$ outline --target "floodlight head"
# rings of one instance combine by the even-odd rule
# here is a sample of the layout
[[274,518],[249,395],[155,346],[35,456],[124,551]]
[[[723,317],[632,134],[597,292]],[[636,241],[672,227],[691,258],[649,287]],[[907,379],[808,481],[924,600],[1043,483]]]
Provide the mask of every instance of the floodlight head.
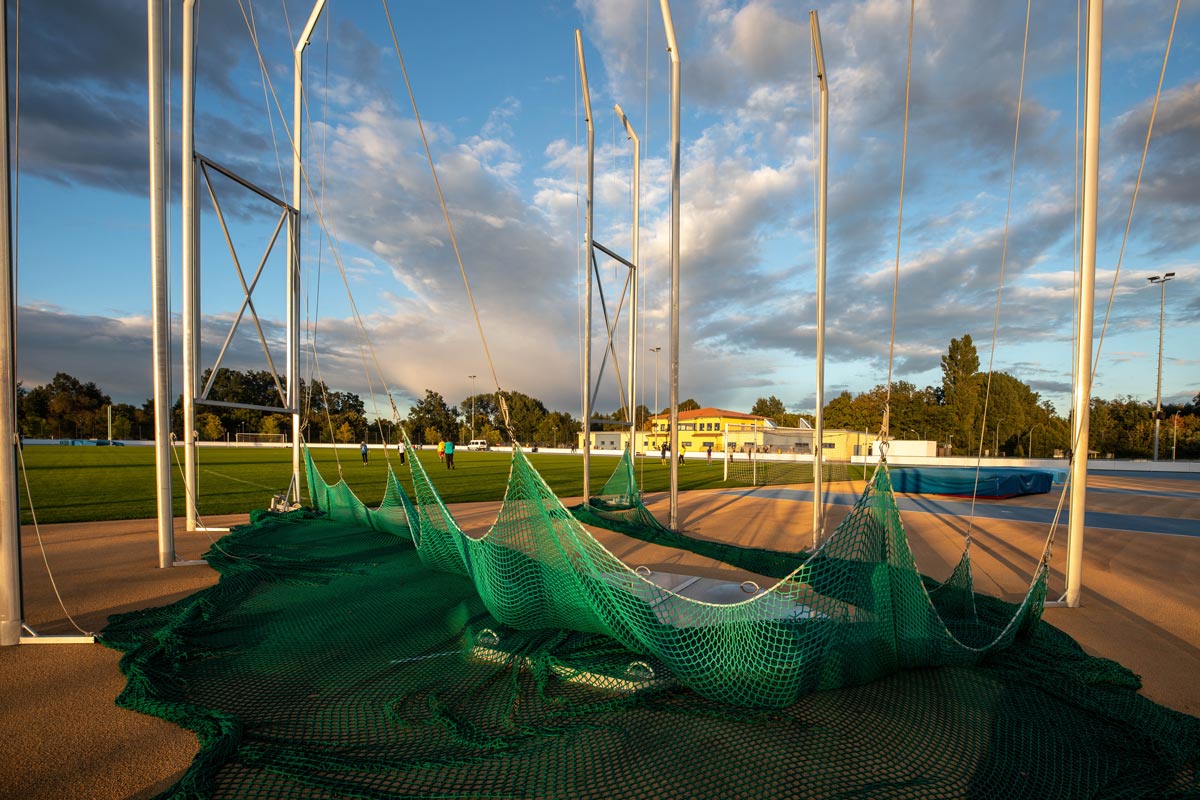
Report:
[[1159,276],[1155,275],[1147,279],[1151,284],[1156,283],[1160,280]]
[[1173,272],[1172,272],[1165,273],[1163,280],[1167,280],[1172,279],[1175,275],[1175,273]]

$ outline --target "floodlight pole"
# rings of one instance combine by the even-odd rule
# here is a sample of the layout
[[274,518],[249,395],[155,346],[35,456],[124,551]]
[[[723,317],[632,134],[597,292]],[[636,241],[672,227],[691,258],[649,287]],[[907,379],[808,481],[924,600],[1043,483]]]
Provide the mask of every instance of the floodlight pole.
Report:
[[614,109],[624,125],[629,139],[633,141],[634,146],[632,175],[633,207],[631,254],[630,260],[634,265],[632,270],[631,293],[632,302],[630,312],[628,360],[629,369],[628,390],[630,414],[627,420],[631,423],[630,450],[631,459],[636,452],[636,376],[637,354],[636,340],[640,271],[639,249],[640,239],[640,139],[619,104],[615,104]]
[[0,113],[0,266],[4,274],[0,284],[0,391],[4,392],[0,400],[0,646],[19,645],[23,623],[19,503],[17,489],[16,453],[19,443],[16,421],[16,395],[15,282],[13,274],[9,170],[7,0],[0,0],[0,86],[6,103]]
[[813,458],[813,544],[814,550],[819,544],[823,528],[822,481],[823,449],[823,414],[825,335],[826,248],[828,175],[828,110],[829,106],[828,85],[817,13],[814,9],[810,14],[810,25],[820,92],[820,134],[818,178],[816,293],[817,338],[816,343],[816,399]]
[[292,499],[299,503],[301,487],[301,438],[299,353],[300,349],[300,231],[303,197],[302,190],[303,54],[327,0],[316,0],[306,25],[297,41],[294,51],[294,91],[292,136],[293,152],[293,186],[292,205],[295,210],[294,218],[289,221],[287,279],[286,283],[287,303],[287,403],[292,415]]
[[471,412],[471,440],[475,440],[475,381],[477,375],[473,374],[468,376],[472,383]]
[[1084,151],[1080,297],[1077,335],[1076,370],[1073,397],[1073,447],[1071,467],[1070,508],[1068,528],[1068,560],[1066,572],[1066,590],[1062,599],[1069,608],[1080,606],[1088,455],[1093,347],[1095,267],[1098,203],[1101,66],[1101,45],[1103,26],[1103,0],[1089,0],[1087,14]]
[[668,526],[674,529],[678,528],[678,497],[679,433],[678,427],[679,351],[680,209],[680,149],[681,67],[679,51],[668,0],[659,0],[671,61],[671,192],[670,247],[669,386],[669,401],[670,409],[669,434],[671,449]]
[[[654,400],[655,408],[653,417],[657,420],[659,413],[659,397],[658,393],[659,383],[659,353],[663,350],[661,346],[647,349],[655,354],[655,373]],[[660,444],[660,453],[661,451],[661,442]]]
[[1165,305],[1165,284],[1176,276],[1174,272],[1169,272],[1162,276],[1154,276],[1148,279],[1150,283],[1159,285],[1161,290],[1160,301],[1160,317],[1158,353],[1155,414],[1154,423],[1154,436],[1153,459],[1156,463],[1159,459],[1159,450],[1161,414],[1162,355],[1163,351],[1163,332]]
[[[200,315],[200,287],[198,271],[198,224],[196,182],[197,163],[194,142],[195,81],[194,73],[196,0],[184,0],[182,20],[181,179],[182,323],[182,400],[186,531],[195,531],[197,526],[197,477],[195,421],[195,400],[199,386],[197,368],[200,352],[198,330]],[[170,438],[169,405],[167,403],[168,427],[166,439]],[[173,561],[173,551],[168,557]],[[169,566],[170,562],[159,565]]]
[[584,340],[582,402],[583,428],[583,503],[590,503],[590,424],[592,413],[591,380],[592,301],[593,283],[592,259],[593,255],[593,201],[594,179],[594,128],[581,31],[575,28],[575,40],[585,112],[587,135],[586,197],[585,212],[585,240],[584,245],[585,261]]

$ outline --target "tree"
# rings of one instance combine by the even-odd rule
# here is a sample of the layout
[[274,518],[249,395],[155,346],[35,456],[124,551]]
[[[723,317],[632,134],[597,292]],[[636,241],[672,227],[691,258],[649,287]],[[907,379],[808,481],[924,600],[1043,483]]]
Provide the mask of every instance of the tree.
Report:
[[964,334],[961,339],[951,339],[947,353],[941,360],[943,374],[942,390],[945,406],[949,412],[948,436],[959,447],[966,447],[969,453],[977,447],[978,437],[976,423],[981,398],[978,354],[969,334]]
[[460,413],[456,407],[448,406],[440,394],[426,388],[425,397],[413,405],[408,414],[407,421],[409,431],[422,431],[426,433],[426,442],[429,443],[428,432],[431,428],[436,434],[432,441],[455,434],[458,430]]
[[356,441],[357,437],[353,428],[348,421],[344,421],[336,430],[335,437],[338,443],[347,443]]
[[520,442],[534,442],[539,425],[548,412],[543,403],[535,398],[516,391],[508,391],[504,393],[509,412],[513,433]]
[[681,402],[678,407],[680,412],[698,410],[702,407],[695,399],[689,398]]
[[111,399],[92,382],[85,383],[66,373],[58,372],[48,385],[36,387],[23,394],[20,400],[20,411],[23,422],[22,431],[27,435],[38,435],[52,438],[81,437],[94,437],[106,432],[106,425],[101,426],[101,419],[106,416],[103,408],[111,404]]
[[215,414],[206,412],[197,415],[196,422],[196,429],[200,439],[207,441],[218,441],[225,438],[225,429],[221,423],[220,418]]
[[785,425],[785,418],[788,413],[782,401],[772,394],[769,398],[758,397],[749,414],[765,417],[773,420],[779,425]]

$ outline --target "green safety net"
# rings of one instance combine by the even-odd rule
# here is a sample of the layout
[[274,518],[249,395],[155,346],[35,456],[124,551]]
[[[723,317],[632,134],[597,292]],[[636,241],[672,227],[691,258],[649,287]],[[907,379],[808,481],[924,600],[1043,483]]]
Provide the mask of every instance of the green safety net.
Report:
[[[200,747],[192,765],[160,797],[269,799],[353,797],[704,798],[806,797],[811,798],[1184,798],[1200,794],[1200,720],[1155,705],[1138,694],[1138,678],[1113,662],[1088,656],[1068,637],[1045,623],[977,664],[901,670],[876,681],[801,696],[783,708],[759,709],[720,702],[687,689],[660,663],[606,636],[552,628],[515,629],[495,617],[468,576],[427,568],[408,531],[368,523],[333,512],[253,513],[250,523],[222,538],[205,557],[220,574],[220,583],[168,606],[114,616],[103,633],[103,642],[123,652],[121,668],[129,680],[117,703],[194,730]],[[1011,605],[981,596],[977,614],[986,625],[1004,626],[1014,613]]]
[[795,571],[808,557],[808,552],[794,553],[777,551],[765,548],[745,547],[689,535],[662,525],[644,503],[634,473],[633,460],[626,449],[613,473],[598,495],[592,496],[588,502],[570,508],[571,513],[583,524],[614,531],[649,543],[691,552],[758,575],[773,578],[782,578]]
[[[523,629],[559,629],[608,635],[627,648],[661,662],[678,681],[714,700],[756,707],[783,707],[807,693],[869,682],[904,668],[972,664],[991,650],[1002,648],[1039,620],[1045,592],[1046,564],[1040,563],[1025,600],[1003,621],[985,620],[961,596],[970,589],[967,560],[947,584],[960,587],[931,593],[915,566],[884,468],[878,471],[851,512],[821,547],[773,585],[748,595],[733,582],[706,584],[708,593],[698,598],[662,585],[620,561],[562,505],[519,448],[514,448],[507,491],[495,524],[479,539],[465,535],[455,522],[418,459],[410,460],[416,502],[408,521],[411,538],[425,566],[469,577],[492,616],[506,625]],[[355,499],[338,508],[342,493],[327,488],[309,459],[310,492],[318,506],[340,519],[357,519],[366,512]]]

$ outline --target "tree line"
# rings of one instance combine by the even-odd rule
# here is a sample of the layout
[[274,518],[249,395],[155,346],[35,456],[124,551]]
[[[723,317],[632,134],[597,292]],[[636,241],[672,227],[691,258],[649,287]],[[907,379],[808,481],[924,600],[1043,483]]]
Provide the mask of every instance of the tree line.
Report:
[[[824,411],[824,428],[859,430],[875,435],[881,428],[885,406],[890,407],[889,432],[894,437],[937,441],[956,455],[973,455],[981,450],[1017,457],[1051,457],[1070,448],[1070,421],[1028,386],[1008,373],[981,373],[977,351],[968,333],[951,341],[943,359],[941,385],[918,388],[908,381],[893,382],[890,397],[884,384],[854,395],[846,390],[828,402]],[[507,407],[513,436],[521,443],[551,447],[575,443],[583,424],[569,413],[550,409],[539,399],[517,391],[471,394],[454,405],[430,388],[400,422],[414,444],[430,444],[449,438],[462,442],[481,438],[498,445],[509,440],[500,401]],[[107,438],[108,408],[112,409],[112,436],[116,439],[153,439],[153,402],[150,398],[140,406],[113,402],[97,385],[60,372],[46,385],[27,389],[18,385],[19,430],[29,438]],[[302,434],[309,442],[397,442],[401,436],[394,421],[381,415],[369,420],[363,399],[353,392],[333,390],[319,380],[301,381]],[[1091,399],[1090,438],[1092,452],[1117,458],[1150,458],[1153,453],[1154,408],[1151,403],[1128,397],[1111,400]],[[238,433],[290,434],[291,416],[248,408],[198,405],[195,430],[203,441],[235,440]],[[209,369],[200,378],[211,399],[244,405],[283,406],[279,393],[287,389],[268,372],[221,369],[213,376]],[[1200,392],[1187,404],[1165,404],[1160,421],[1160,460],[1200,458]],[[749,413],[770,418],[783,427],[796,427],[813,415],[790,412],[775,395],[758,398]],[[593,429],[628,429],[624,408],[600,417]],[[634,412],[637,429],[648,432],[653,411],[639,404]],[[182,397],[172,407],[172,431],[182,439]],[[701,404],[691,397],[679,404],[679,411],[699,409]]]
[[[893,438],[937,441],[956,455],[973,455],[981,451],[1017,457],[1049,457],[1070,452],[1071,422],[1025,383],[1005,372],[981,373],[978,355],[969,333],[958,339],[952,339],[942,361],[942,384],[920,388],[907,381],[894,381],[889,398],[886,384],[855,394],[844,391],[825,405],[823,424],[827,429],[858,430],[876,434],[881,430],[885,406],[889,408],[889,433]],[[1092,398],[1089,415],[1089,450],[1101,457],[1136,459],[1153,457],[1154,404],[1128,397],[1111,400]],[[1187,404],[1164,404],[1160,421],[1159,460],[1200,458],[1200,392]],[[811,415],[788,414],[779,398],[758,398],[751,413],[769,417],[781,425],[795,426],[801,417],[813,422]]]

